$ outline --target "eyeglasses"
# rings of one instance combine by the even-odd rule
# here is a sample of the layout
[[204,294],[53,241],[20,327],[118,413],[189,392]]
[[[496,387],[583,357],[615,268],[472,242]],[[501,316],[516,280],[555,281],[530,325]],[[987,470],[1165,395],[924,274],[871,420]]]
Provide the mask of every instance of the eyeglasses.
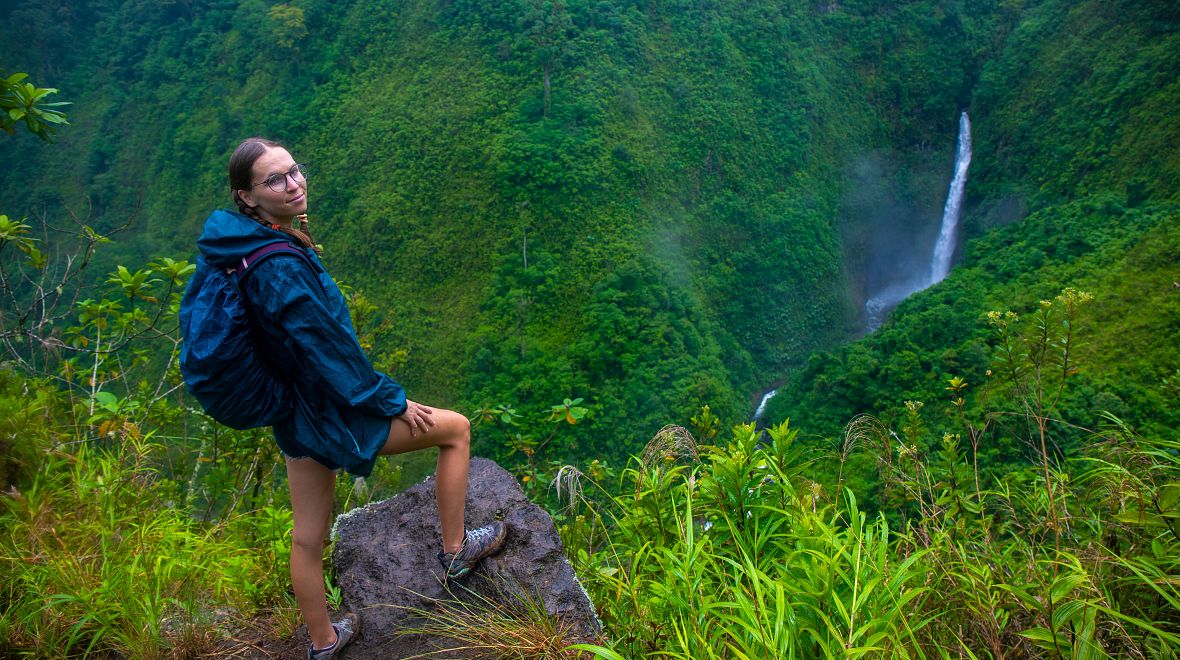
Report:
[[251,188],[265,184],[274,192],[282,192],[286,189],[287,181],[287,177],[297,184],[303,183],[306,179],[306,166],[303,164],[297,164],[285,173],[275,173],[267,177],[264,181],[252,184]]

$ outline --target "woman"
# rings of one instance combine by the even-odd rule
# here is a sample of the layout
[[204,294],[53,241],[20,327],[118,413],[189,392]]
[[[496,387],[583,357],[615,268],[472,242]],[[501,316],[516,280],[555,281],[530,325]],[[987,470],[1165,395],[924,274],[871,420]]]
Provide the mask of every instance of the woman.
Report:
[[262,359],[291,388],[294,401],[290,414],[272,428],[285,458],[294,519],[290,565],[294,593],[311,639],[309,658],[331,658],[357,634],[359,622],[354,614],[332,624],[325,600],[322,554],[330,523],[336,471],[342,468],[358,476],[368,476],[377,457],[438,446],[436,492],[442,539],[439,556],[449,580],[465,576],[479,560],[501,547],[507,530],[499,521],[470,532],[463,531],[469,457],[470,421],[454,411],[431,408],[406,399],[403,389],[387,376],[375,371],[359,346],[342,294],[320,264],[304,219],[297,228],[294,221],[305,214],[308,206],[305,171],[280,144],[260,138],[249,138],[239,145],[229,160],[229,185],[239,213],[222,212],[211,215],[198,244],[209,266],[231,268],[263,246],[283,240],[303,249],[309,258],[279,252],[257,262],[241,282]]

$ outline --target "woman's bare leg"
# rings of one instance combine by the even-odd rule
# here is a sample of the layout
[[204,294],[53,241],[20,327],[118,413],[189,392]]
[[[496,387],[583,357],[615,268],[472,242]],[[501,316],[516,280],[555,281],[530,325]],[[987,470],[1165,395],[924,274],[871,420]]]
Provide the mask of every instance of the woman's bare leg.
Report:
[[393,418],[386,442],[379,454],[392,455],[432,447],[439,447],[436,478],[436,500],[439,513],[444,552],[453,553],[460,549],[464,535],[464,513],[470,455],[470,422],[466,417],[453,411],[435,408],[430,416],[435,423],[426,430],[412,430],[409,424],[401,417]]
[[336,636],[328,615],[324,586],[323,559],[324,544],[327,537],[333,501],[336,474],[311,458],[287,459],[286,464],[294,521],[290,563],[291,580],[297,603],[305,621],[314,647],[323,648],[334,643]]

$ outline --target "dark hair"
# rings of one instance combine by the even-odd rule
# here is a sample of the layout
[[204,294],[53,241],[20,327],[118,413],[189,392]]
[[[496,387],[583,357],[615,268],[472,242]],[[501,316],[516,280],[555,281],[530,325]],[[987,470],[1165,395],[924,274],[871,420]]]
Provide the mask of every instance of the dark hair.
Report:
[[[228,167],[228,180],[232,198],[240,213],[261,223],[265,224],[255,209],[247,205],[240,195],[240,191],[250,189],[254,163],[270,148],[285,148],[280,143],[260,137],[251,137],[241,142],[230,157]],[[292,236],[304,247],[320,252],[314,243],[309,230],[307,218],[304,214],[300,219],[299,229],[285,227],[267,224],[267,226]]]

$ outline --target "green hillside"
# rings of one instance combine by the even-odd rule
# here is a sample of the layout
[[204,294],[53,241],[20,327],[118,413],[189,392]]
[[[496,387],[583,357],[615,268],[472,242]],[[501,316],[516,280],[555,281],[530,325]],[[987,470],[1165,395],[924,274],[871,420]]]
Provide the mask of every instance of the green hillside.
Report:
[[[989,3],[731,5],[686,3],[360,3],[19,3],[1,11],[5,67],[30,71],[73,102],[70,127],[52,147],[22,135],[0,145],[5,160],[22,162],[0,185],[8,214],[56,217],[92,206],[92,224],[110,228],[133,216],[131,227],[101,257],[93,272],[162,255],[191,259],[193,238],[209,208],[227,205],[223,164],[239,138],[258,133],[282,139],[312,168],[312,223],[334,274],[377,303],[378,351],[407,351],[396,374],[418,398],[467,409],[504,404],[540,411],[567,396],[585,398],[592,413],[563,454],[586,457],[634,450],[665,421],[686,419],[706,403],[728,423],[746,419],[756,395],[782,367],[856,333],[862,272],[845,237],[856,235],[865,218],[844,216],[851,162],[870,152],[937,182],[959,107],[965,105],[983,62],[998,49],[1018,12]],[[929,183],[901,191],[906,203],[938,206]]]
[[[939,429],[957,427],[947,383],[955,375],[966,380],[976,409],[991,405],[982,403],[999,339],[984,317],[989,310],[1009,310],[1027,316],[1069,286],[1092,293],[1095,299],[1076,322],[1078,371],[1059,406],[1054,436],[1057,452],[1073,453],[1083,444],[1105,410],[1141,430],[1173,436],[1178,419],[1173,379],[1180,364],[1176,338],[1180,327],[1180,291],[1177,287],[1177,162],[1173,148],[1178,124],[1160,113],[1180,100],[1180,40],[1175,9],[1163,3],[1046,3],[1027,10],[999,56],[984,65],[972,99],[977,143],[968,186],[967,232],[975,237],[964,245],[960,264],[947,280],[905,302],[882,329],[861,341],[812,355],[769,405],[768,422],[788,418],[817,435],[841,442],[844,424],[862,412],[900,420],[907,400],[923,400],[939,411],[927,419]],[[1020,441],[1026,433],[1011,427],[1002,446],[992,448],[988,463],[998,475],[1022,463],[1032,449]]]

